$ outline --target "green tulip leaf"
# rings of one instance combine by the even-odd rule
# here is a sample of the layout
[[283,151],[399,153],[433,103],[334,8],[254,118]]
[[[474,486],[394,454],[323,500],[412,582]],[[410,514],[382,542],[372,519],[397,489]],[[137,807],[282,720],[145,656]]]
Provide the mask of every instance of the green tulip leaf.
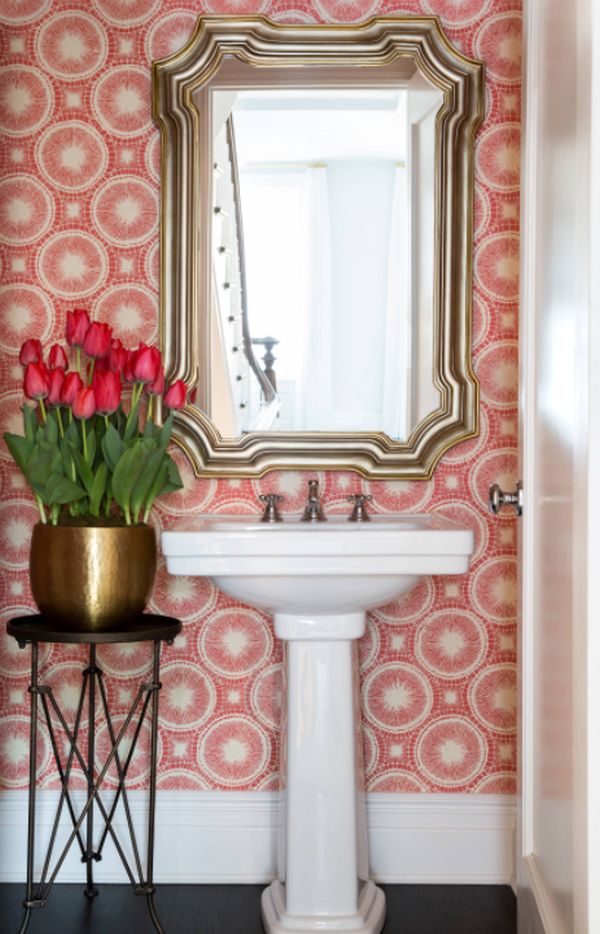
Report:
[[59,458],[58,470],[56,460],[53,455],[46,451],[46,453],[39,444],[33,448],[27,464],[26,477],[31,487],[41,496],[45,503],[49,504],[48,482],[50,477],[55,476],[62,476],[62,465]]
[[112,476],[109,471],[107,475],[107,480],[105,493],[104,498],[104,515],[109,516],[111,511],[112,501],[113,496],[112,491]]
[[7,432],[4,435],[4,439],[15,462],[21,471],[26,475],[27,473],[27,464],[33,448],[33,442],[27,437],[11,434]]
[[142,508],[146,503],[164,459],[165,451],[163,448],[158,448],[148,455],[146,459],[132,495],[131,502],[132,511],[135,521],[139,521],[140,513]]
[[50,463],[48,458],[43,455],[39,445],[35,445],[28,460],[26,476],[30,484],[37,489],[38,486],[45,488],[46,481],[50,473]]
[[123,439],[126,443],[135,437],[137,441],[139,417],[139,402],[130,413],[127,419],[123,433]]
[[74,480],[74,473],[76,470],[73,456],[71,446],[67,440],[64,437],[60,442],[59,448],[60,448],[64,475]]
[[48,416],[44,425],[44,440],[55,445],[58,443],[58,429],[57,424],[53,417]]
[[81,435],[79,429],[78,422],[73,420],[68,426],[65,431],[65,439],[76,447],[81,448]]
[[157,497],[163,495],[176,491],[182,487],[173,484],[167,479],[162,485],[158,491],[156,495]]
[[153,422],[150,420],[146,422],[144,430],[144,440],[151,440],[155,439],[157,433],[156,431],[156,427]]
[[108,469],[105,463],[101,463],[94,477],[92,487],[89,492],[90,502],[90,511],[92,515],[97,516],[99,515],[101,501],[106,489],[108,476]]
[[168,475],[169,484],[172,485],[172,491],[183,488],[183,483],[177,465],[170,455],[167,455]]
[[173,412],[170,412],[162,427],[160,435],[160,444],[166,448],[169,442],[171,435],[173,426],[173,422],[174,418]]
[[138,438],[133,445],[125,450],[117,463],[113,474],[112,483],[113,496],[118,504],[124,511],[126,517],[130,522],[131,498],[133,489],[144,466],[145,459],[142,450],[142,443]]
[[88,465],[92,466],[95,458],[97,445],[96,442],[96,434],[92,425],[87,432],[87,456],[86,458]]
[[99,416],[97,415],[94,420],[95,422],[96,448],[96,452],[101,446],[102,441],[106,430],[106,424],[103,416]]
[[125,428],[127,417],[121,405],[115,414],[114,414],[116,429],[119,435],[122,436]]
[[47,465],[48,474],[62,474],[62,460],[60,451],[57,445],[43,439],[37,447],[40,451],[40,455],[45,461]]
[[176,491],[184,487],[179,471],[175,462],[168,454],[164,453],[162,460],[160,469],[157,474],[145,502],[145,511],[144,516],[147,518],[154,501],[160,495]]
[[27,405],[23,405],[22,408],[23,419],[25,436],[29,441],[33,442],[35,438],[36,430],[38,426],[36,414],[35,410]]
[[144,519],[147,519],[149,513],[154,501],[167,480],[168,474],[168,466],[163,458],[159,469],[155,477],[146,499],[145,508]]
[[101,442],[102,454],[106,463],[112,472],[115,468],[124,450],[123,442],[117,429],[110,423]]
[[94,479],[94,474],[88,462],[76,447],[71,447],[71,451],[76,467],[77,473],[88,495],[91,495]]
[[64,476],[53,475],[49,477],[47,484],[47,502],[50,504],[63,504],[77,501],[85,496],[85,491],[76,483]]

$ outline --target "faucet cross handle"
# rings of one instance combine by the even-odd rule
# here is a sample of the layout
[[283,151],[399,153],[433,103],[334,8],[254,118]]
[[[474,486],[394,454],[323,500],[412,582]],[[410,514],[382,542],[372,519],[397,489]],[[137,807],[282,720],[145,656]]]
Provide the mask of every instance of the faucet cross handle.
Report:
[[372,501],[372,494],[353,494],[346,497],[348,501],[353,503],[354,507],[348,521],[358,522],[361,521],[370,521],[370,516],[366,510],[365,503]]
[[265,509],[261,519],[262,522],[267,522],[271,523],[276,522],[282,522],[283,519],[278,510],[278,503],[284,501],[284,495],[273,493],[259,495],[259,499],[265,504]]

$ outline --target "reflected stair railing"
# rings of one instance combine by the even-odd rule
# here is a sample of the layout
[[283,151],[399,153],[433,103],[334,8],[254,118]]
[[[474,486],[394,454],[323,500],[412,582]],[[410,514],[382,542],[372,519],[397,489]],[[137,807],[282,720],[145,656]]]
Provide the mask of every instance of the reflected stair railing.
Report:
[[[276,389],[276,376],[272,366],[275,360],[272,350],[278,341],[271,337],[255,339],[251,337],[248,315],[245,259],[240,187],[233,120],[229,115],[225,125],[226,154],[223,146],[216,152],[215,171],[215,241],[217,245],[214,261],[222,318],[234,403],[239,415],[240,430],[267,429],[274,423],[280,404]],[[264,369],[260,366],[253,349],[253,343],[265,346]]]

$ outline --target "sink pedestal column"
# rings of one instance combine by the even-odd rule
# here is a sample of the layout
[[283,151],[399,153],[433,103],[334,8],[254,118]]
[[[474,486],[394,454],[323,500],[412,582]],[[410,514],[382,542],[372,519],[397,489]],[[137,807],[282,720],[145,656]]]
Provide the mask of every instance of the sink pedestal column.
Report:
[[367,833],[360,725],[360,703],[356,640],[365,632],[365,614],[361,612],[334,616],[275,614],[275,634],[287,643],[287,720],[282,738],[282,768],[284,772],[286,818],[280,835],[279,878],[262,893],[262,916],[268,934],[331,932],[342,934],[379,934],[385,920],[385,897],[368,877]]

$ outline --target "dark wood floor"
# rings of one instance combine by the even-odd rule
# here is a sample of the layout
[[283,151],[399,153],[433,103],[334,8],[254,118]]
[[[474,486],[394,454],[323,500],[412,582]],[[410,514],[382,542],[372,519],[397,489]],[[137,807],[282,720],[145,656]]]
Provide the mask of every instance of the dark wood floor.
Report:
[[[387,895],[388,913],[384,934],[516,934],[516,901],[508,886],[432,886],[404,885],[382,887]],[[223,885],[197,886],[163,885],[157,888],[155,903],[166,934],[264,934],[258,910],[262,886]],[[84,897],[82,885],[56,884],[45,908],[34,909],[27,934],[152,934],[154,929],[150,922],[145,899],[134,895],[126,885],[100,885],[100,895],[91,903]],[[1,884],[0,889],[0,934],[17,934],[22,916],[23,885]]]

